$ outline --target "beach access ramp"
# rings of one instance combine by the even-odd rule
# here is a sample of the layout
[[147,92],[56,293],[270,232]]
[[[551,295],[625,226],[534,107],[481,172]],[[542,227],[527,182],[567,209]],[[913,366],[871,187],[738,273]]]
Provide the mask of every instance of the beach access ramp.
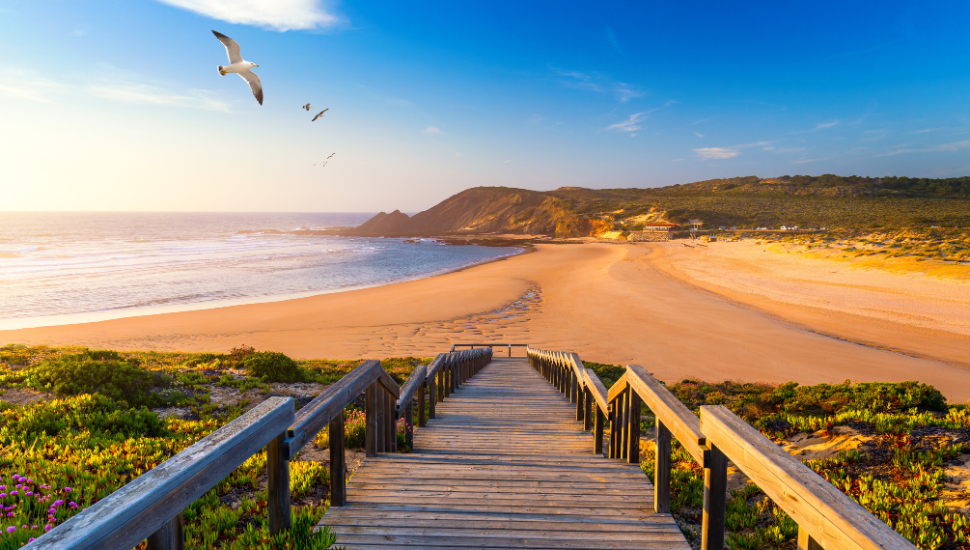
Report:
[[575,408],[563,394],[547,383],[525,358],[496,358],[437,406],[436,416],[414,434],[412,453],[381,454],[365,460],[347,483],[347,504],[330,508],[322,521],[336,534],[338,544],[350,549],[431,548],[473,548],[690,549],[671,515],[654,511],[652,484],[638,464],[593,456],[593,438],[575,419]]
[[[439,354],[428,365],[418,365],[402,386],[376,360],[363,362],[297,412],[292,398],[272,397],[23,547],[27,550],[129,550],[147,540],[148,550],[181,550],[184,546],[183,511],[256,453],[266,452],[267,526],[274,536],[292,527],[289,462],[324,429],[328,429],[330,460],[330,506],[320,522],[336,535],[336,546],[356,550],[415,547],[426,550],[513,549],[681,549],[698,546],[703,550],[724,550],[728,461],[741,471],[796,523],[799,550],[917,550],[914,545],[724,406],[702,406],[696,415],[640,365],[628,365],[609,390],[575,353],[537,349],[525,344],[465,344]],[[671,514],[672,443],[674,439],[705,474],[699,532],[679,528]],[[345,409],[364,397],[366,459],[348,481],[345,459]],[[641,426],[652,418],[655,432],[652,484],[641,469]],[[398,452],[398,422],[406,424],[404,444],[413,452]]]

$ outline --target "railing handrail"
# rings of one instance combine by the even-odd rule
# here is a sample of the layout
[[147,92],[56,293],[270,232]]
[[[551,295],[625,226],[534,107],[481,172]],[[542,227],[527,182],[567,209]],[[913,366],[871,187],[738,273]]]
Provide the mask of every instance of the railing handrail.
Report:
[[826,548],[869,550],[916,550],[913,545],[851,498],[723,406],[702,406],[700,424],[702,430],[716,447],[755,483],[817,543]]
[[[419,396],[420,426],[424,426],[424,390],[436,374],[453,390],[487,364],[492,355],[491,347],[478,350],[439,354],[430,366],[419,365],[401,388],[378,361],[364,361],[296,413],[293,398],[272,397],[94,504],[24,547],[28,550],[129,550],[148,538],[150,548],[184,548],[183,510],[221,481],[262,448],[267,452],[267,487],[270,531],[274,534],[290,527],[289,461],[326,426],[330,428],[331,480],[331,506],[345,505],[346,487],[343,436],[343,410],[365,392],[367,425],[367,456],[375,456],[379,452],[397,450],[395,421],[402,415],[398,403],[406,405],[409,430],[413,430],[411,408],[416,392]],[[435,397],[432,389],[432,414]]]
[[72,549],[129,550],[157,531],[195,500],[203,495],[259,450],[278,437],[294,419],[294,402],[292,398],[273,397],[265,401],[239,418],[220,428],[171,458],[125,485],[24,547],[30,550]]
[[704,507],[702,521],[702,549],[722,550],[724,541],[724,520],[728,458],[799,524],[799,548],[811,549],[912,550],[916,547],[849,497],[723,406],[703,406],[699,418],[640,365],[627,365],[624,373],[608,391],[593,371],[583,366],[577,354],[527,348],[527,352],[530,361],[552,383],[577,403],[577,412],[584,411],[584,430],[593,425],[589,416],[595,409],[594,452],[603,453],[604,419],[610,418],[610,457],[639,462],[639,414],[641,402],[651,409],[657,421],[657,463],[655,469],[655,510],[669,513],[671,454],[670,440],[672,435],[705,470]]

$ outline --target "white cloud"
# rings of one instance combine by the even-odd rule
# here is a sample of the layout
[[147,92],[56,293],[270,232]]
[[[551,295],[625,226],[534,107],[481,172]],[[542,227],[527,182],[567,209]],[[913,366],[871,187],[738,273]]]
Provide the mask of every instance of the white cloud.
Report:
[[707,148],[693,149],[703,160],[715,160],[732,158],[738,156],[741,152],[728,148],[712,147],[714,148]]
[[623,51],[614,34],[611,28],[608,26],[606,27],[608,42],[618,53],[623,54]]
[[160,2],[229,23],[256,26],[281,31],[307,29],[330,26],[338,22],[337,17],[327,12],[318,0],[156,0]]
[[776,149],[775,148],[774,146],[770,146],[768,147],[763,147],[762,150],[768,151]]
[[550,68],[556,75],[567,78],[559,82],[566,87],[592,91],[604,94],[612,94],[618,101],[625,102],[635,98],[644,97],[646,93],[627,83],[614,80],[610,76],[597,73],[587,74],[576,71],[563,70],[555,68]]
[[631,133],[630,136],[632,138],[637,136],[637,134],[635,133]]
[[199,90],[190,90],[188,95],[182,95],[165,91],[151,85],[132,83],[114,83],[116,84],[93,85],[89,87],[89,91],[94,96],[109,100],[127,103],[183,107],[224,112],[229,112],[229,105],[222,101],[209,97],[206,92]]
[[891,156],[900,154],[913,153],[940,152],[956,152],[965,149],[970,148],[970,140],[966,140],[962,141],[946,143],[931,147],[919,149],[900,149],[877,156]]
[[423,133],[435,135],[433,134],[440,134],[441,132],[439,128],[432,126],[428,126],[427,129],[423,130]]
[[832,121],[821,123],[816,124],[815,130],[827,129],[838,125],[840,121],[837,119]]
[[694,132],[697,137],[699,138],[703,138],[704,136],[705,135],[698,132]]
[[800,159],[792,162],[792,164],[800,164],[814,162],[822,160],[826,160],[822,158],[816,158],[814,159]]
[[69,90],[66,86],[39,76],[32,72],[8,68],[2,68],[3,80],[0,84],[0,97],[11,99],[23,99],[45,103],[54,103],[52,95]]
[[640,122],[645,118],[647,113],[643,112],[639,112],[631,115],[627,120],[608,126],[605,130],[613,130],[621,132],[634,132],[641,129]]
[[503,162],[503,164],[508,163],[510,163],[514,161],[512,160],[507,160]]

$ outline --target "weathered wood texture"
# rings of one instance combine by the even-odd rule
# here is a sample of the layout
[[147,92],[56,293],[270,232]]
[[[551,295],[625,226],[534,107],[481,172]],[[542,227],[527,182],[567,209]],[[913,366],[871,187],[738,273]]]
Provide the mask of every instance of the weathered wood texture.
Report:
[[591,455],[591,437],[574,418],[574,406],[523,359],[494,358],[491,364],[473,376],[437,407],[436,417],[414,435],[414,453],[368,457],[348,483],[347,506],[330,508],[321,523],[332,526],[339,544],[350,550],[411,547],[430,549],[452,548],[589,549],[686,549],[690,548],[670,515],[653,512],[653,487],[638,466]]
[[129,550],[156,533],[153,543],[163,545],[177,536],[177,527],[173,524],[167,533],[157,532],[183,510],[255,453],[285,432],[294,419],[294,406],[292,398],[273,397],[265,401],[236,420],[219,429],[116,491],[23,548],[31,550],[49,549],[94,550]]
[[860,505],[738,417],[722,406],[703,406],[701,410],[701,429],[711,444],[715,446],[800,525],[803,542],[808,536],[823,548],[831,549],[886,550],[916,550],[914,546]]

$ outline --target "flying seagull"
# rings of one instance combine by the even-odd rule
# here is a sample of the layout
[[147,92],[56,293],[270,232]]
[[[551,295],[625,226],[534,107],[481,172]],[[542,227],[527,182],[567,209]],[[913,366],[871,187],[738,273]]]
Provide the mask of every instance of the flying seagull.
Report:
[[321,165],[321,167],[325,167],[328,163],[329,159],[333,157],[336,154],[334,153],[326,158]]
[[315,116],[311,121],[311,122],[314,121],[319,118],[324,116],[324,113],[328,111],[329,109],[330,108],[326,108]]
[[311,106],[309,103],[301,107],[302,108],[307,111],[309,111],[311,107]]
[[240,51],[240,45],[230,38],[220,33],[213,30],[212,32],[225,47],[229,58],[230,65],[226,66],[218,66],[219,73],[224,76],[228,73],[236,73],[248,83],[257,101],[262,105],[263,101],[263,92],[260,80],[256,74],[250,70],[254,67],[258,67],[257,64],[243,60]]

